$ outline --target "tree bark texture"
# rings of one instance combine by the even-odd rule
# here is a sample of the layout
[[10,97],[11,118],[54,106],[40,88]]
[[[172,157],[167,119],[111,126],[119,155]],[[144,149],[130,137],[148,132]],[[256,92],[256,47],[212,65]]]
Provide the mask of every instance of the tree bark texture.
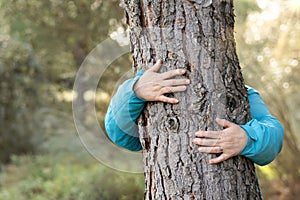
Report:
[[121,4],[125,9],[127,20],[130,30],[131,51],[133,55],[133,66],[135,70],[145,70],[159,59],[163,60],[162,72],[173,69],[183,68],[188,71],[184,76],[190,79],[191,83],[186,92],[169,94],[179,99],[179,103],[175,105],[157,102],[149,103],[139,121],[140,138],[143,148],[143,152],[145,180],[145,199],[165,200],[176,199],[262,199],[253,163],[244,157],[238,156],[216,165],[210,165],[209,160],[216,155],[199,153],[193,142],[196,130],[221,130],[215,122],[215,117],[224,118],[238,124],[244,124],[250,119],[246,88],[245,88],[235,48],[233,0],[123,0]]

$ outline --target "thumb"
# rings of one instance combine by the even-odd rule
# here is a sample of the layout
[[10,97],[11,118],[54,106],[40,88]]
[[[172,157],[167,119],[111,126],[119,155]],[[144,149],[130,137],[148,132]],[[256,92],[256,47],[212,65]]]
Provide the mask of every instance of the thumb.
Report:
[[227,128],[234,125],[235,124],[229,121],[224,119],[216,118],[216,122],[221,126],[225,128]]
[[156,64],[152,66],[149,70],[149,71],[156,72],[159,70],[162,64],[162,60],[160,58],[156,63]]

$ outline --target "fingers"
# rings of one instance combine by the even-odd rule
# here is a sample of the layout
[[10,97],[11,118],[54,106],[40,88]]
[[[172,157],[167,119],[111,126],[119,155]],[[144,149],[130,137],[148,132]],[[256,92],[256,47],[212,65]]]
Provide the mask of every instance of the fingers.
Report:
[[222,148],[218,146],[214,147],[208,147],[202,146],[204,147],[200,147],[199,146],[198,151],[202,153],[206,153],[213,154],[222,153]]
[[216,118],[216,122],[221,126],[225,128],[227,128],[235,125],[235,124],[229,121],[224,119]]
[[[181,75],[182,75],[187,71],[184,69],[175,69],[177,70],[172,70],[165,72],[161,74],[160,73],[160,77],[164,80],[165,79],[169,79],[176,76]],[[153,72],[158,72],[162,65],[162,61],[160,58],[156,63],[156,64],[152,66],[152,67],[148,69],[148,71]],[[174,83],[174,80],[170,80],[170,82],[166,82],[165,85],[180,85],[187,84],[191,83],[189,81],[184,79],[185,81],[182,82],[182,81],[177,82],[176,80]]]
[[[217,157],[210,160],[210,164],[215,164],[220,163],[236,155],[243,149],[246,144],[248,138],[244,139],[238,136],[244,134],[240,134],[239,126],[227,120],[217,118],[216,121],[219,125],[227,129],[220,131],[198,131],[195,135],[199,138],[194,139],[194,143],[200,145],[199,149],[198,147],[199,152],[206,153],[214,153],[212,154],[223,153]],[[215,142],[213,145],[213,141]]]
[[160,58],[156,63],[156,64],[152,66],[149,70],[150,71],[154,72],[158,72],[158,71],[162,65],[162,61]]
[[161,88],[160,93],[160,94],[156,100],[159,101],[163,102],[170,103],[174,104],[179,102],[176,98],[172,98],[164,96],[163,94],[170,93],[178,92],[182,92],[186,90],[186,86],[178,86],[174,87],[165,87]]
[[161,88],[160,93],[162,94],[171,93],[178,92],[182,92],[186,90],[186,86],[177,86],[173,87],[165,87]]
[[164,80],[162,83],[163,86],[175,86],[182,85],[186,85],[190,84],[190,80],[188,79],[171,79],[167,80]]
[[163,79],[167,79],[180,75],[182,75],[187,71],[183,69],[175,69],[177,70],[172,70],[162,73],[161,76]]
[[201,146],[216,147],[214,146],[218,145],[218,141],[219,141],[218,139],[214,139],[200,138],[195,138],[193,141],[194,143],[200,146]]
[[158,101],[164,102],[167,103],[175,104],[179,102],[178,100],[174,98],[170,98],[163,95],[160,95],[157,100]]
[[209,138],[219,139],[221,135],[221,131],[199,131],[194,134],[198,137],[202,137]]
[[223,153],[224,154],[222,154],[216,158],[214,158],[209,161],[211,165],[212,164],[215,164],[220,163],[228,159],[229,158],[231,157],[227,155]]

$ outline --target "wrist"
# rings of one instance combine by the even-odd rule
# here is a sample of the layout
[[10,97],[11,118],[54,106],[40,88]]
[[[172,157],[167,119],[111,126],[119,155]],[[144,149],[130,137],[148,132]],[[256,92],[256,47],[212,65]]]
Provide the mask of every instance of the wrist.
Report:
[[138,80],[134,83],[132,88],[133,92],[138,98],[143,98],[140,96],[139,89],[139,79],[136,79]]
[[256,138],[255,132],[251,126],[249,126],[249,121],[248,123],[244,125],[240,125],[240,127],[244,130],[246,134],[248,139],[246,144],[242,151],[238,154],[246,156],[251,152],[253,148],[253,143],[257,140],[257,136]]
[[140,83],[139,85],[141,74],[140,76],[136,76],[132,87],[133,94],[137,97],[136,98],[140,99],[142,101],[146,102],[147,100],[143,98],[142,94],[141,94],[139,89],[140,85]]

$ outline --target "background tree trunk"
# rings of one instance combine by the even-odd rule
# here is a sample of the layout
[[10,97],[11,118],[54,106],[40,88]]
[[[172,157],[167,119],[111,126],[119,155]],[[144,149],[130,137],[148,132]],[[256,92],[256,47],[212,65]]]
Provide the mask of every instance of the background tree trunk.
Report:
[[253,163],[244,157],[235,157],[217,165],[210,165],[209,161],[214,155],[202,154],[198,153],[197,146],[192,143],[196,131],[200,129],[205,130],[217,130],[221,128],[214,122],[216,117],[224,118],[241,125],[249,120],[249,107],[247,99],[247,93],[240,70],[239,62],[235,50],[233,0],[203,0],[199,1],[185,0],[123,0],[122,4],[125,9],[130,30],[131,50],[133,54],[134,70],[146,69],[155,63],[160,57],[163,61],[163,66],[161,72],[178,68],[184,68],[188,71],[186,75],[192,82],[185,93],[169,94],[181,100],[179,104],[175,105],[160,103],[149,103],[139,122],[140,134],[143,150],[145,169],[144,168],[146,182],[145,199],[260,199],[260,191]]

